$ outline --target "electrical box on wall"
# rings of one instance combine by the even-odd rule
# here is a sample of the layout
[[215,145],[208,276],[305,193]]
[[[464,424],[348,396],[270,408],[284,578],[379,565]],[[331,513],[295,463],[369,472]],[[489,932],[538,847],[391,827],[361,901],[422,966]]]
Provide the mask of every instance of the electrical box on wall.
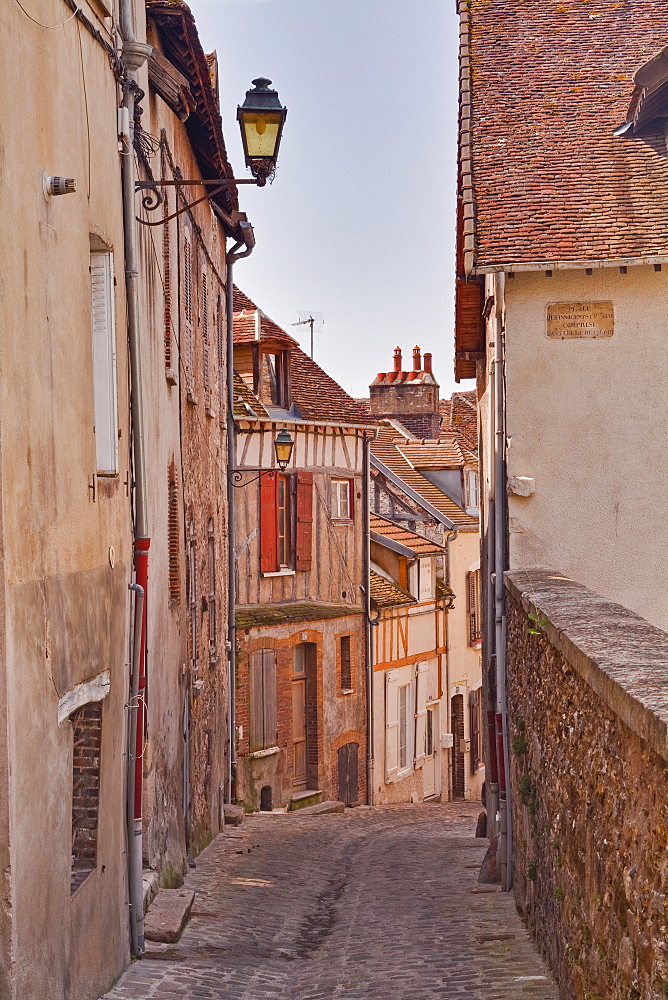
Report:
[[441,738],[442,744],[442,749],[448,749],[453,747],[454,738],[452,733],[444,733]]

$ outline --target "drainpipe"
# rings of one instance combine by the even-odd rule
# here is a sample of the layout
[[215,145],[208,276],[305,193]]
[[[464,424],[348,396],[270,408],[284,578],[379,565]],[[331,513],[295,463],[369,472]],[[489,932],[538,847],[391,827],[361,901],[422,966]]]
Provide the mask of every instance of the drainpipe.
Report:
[[[128,781],[128,841],[129,887],[133,953],[140,957],[145,949],[143,924],[142,859],[142,799],[146,674],[146,628],[149,537],[147,527],[146,496],[146,473],[141,366],[137,239],[135,213],[135,183],[134,132],[136,73],[152,50],[151,46],[137,41],[133,28],[131,0],[121,0],[119,9],[123,60],[126,68],[123,104],[128,111],[129,139],[121,159],[127,322],[128,333],[133,464],[134,468],[134,556],[135,582],[142,592],[142,599],[135,601],[135,636],[139,635],[138,653],[135,643],[136,675],[133,664],[133,682],[136,686],[130,725],[135,731],[134,745],[130,747],[129,765],[134,777]],[[129,819],[132,805],[131,830]]]
[[504,578],[506,566],[506,516],[505,405],[503,320],[505,281],[505,273],[497,275],[494,360],[494,488],[495,497],[494,520],[494,604],[496,671],[496,700],[497,758],[499,773],[499,808],[501,823],[499,842],[499,852],[503,891],[509,891],[512,886],[512,818],[509,798],[510,794],[506,681],[506,616]]
[[[135,612],[129,708],[127,789],[126,804],[128,845],[133,844],[134,826],[135,782],[135,755],[137,728],[139,677],[140,673],[144,593],[143,587],[136,583],[131,583],[128,588],[135,592]],[[131,950],[134,955],[139,953],[139,918],[136,905],[137,889],[142,897],[142,911],[143,909],[143,895],[141,883],[141,868],[139,872],[139,885],[136,884],[136,872],[133,864],[130,873],[132,879],[130,896],[131,900],[130,910]]]
[[[499,832],[500,811],[496,732],[497,681],[495,633],[496,527],[496,468],[495,464],[496,422],[496,408],[495,361],[491,360],[488,372],[489,396],[487,427],[487,460],[489,468],[489,487],[486,528],[487,535],[486,558],[487,585],[485,591],[485,612],[484,619],[485,635],[484,648],[487,656],[486,699],[489,769],[486,778],[487,800],[487,835],[491,841]],[[495,326],[495,340],[497,335]]]
[[[452,732],[450,684],[450,672],[451,650],[450,626],[448,620],[448,611],[444,609],[445,646],[446,650],[445,657],[446,668],[445,689],[445,708],[447,731]],[[452,531],[448,532],[445,539],[445,584],[452,589],[451,574],[450,544],[458,537],[459,528],[455,526]],[[452,798],[454,787],[454,748],[449,751],[448,769],[448,800]]]
[[[233,289],[233,266],[236,261],[250,255],[256,244],[251,223],[241,220],[240,225],[243,241],[237,241],[226,255],[226,320],[227,354],[226,360],[227,376],[227,418],[226,422],[227,444],[228,552],[228,641],[228,767],[225,802],[233,803],[236,797],[233,791],[236,775],[236,627],[235,623],[236,603],[236,503],[232,475],[236,465],[236,426],[234,418],[234,382],[233,378],[234,362],[233,318],[234,314]],[[244,243],[247,249],[239,252]]]
[[363,572],[364,584],[363,588],[365,611],[364,617],[365,625],[365,652],[366,682],[367,754],[366,769],[367,791],[367,805],[373,806],[374,778],[374,716],[373,625],[370,617],[371,607],[370,580],[370,442],[369,432],[365,432],[363,442],[363,483],[362,487],[363,521]]

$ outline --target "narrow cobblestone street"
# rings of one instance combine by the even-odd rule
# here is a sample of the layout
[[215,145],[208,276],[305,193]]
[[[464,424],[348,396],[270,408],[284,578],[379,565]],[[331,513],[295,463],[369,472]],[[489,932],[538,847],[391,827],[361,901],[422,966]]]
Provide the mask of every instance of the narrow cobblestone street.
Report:
[[193,998],[248,1000],[276,997],[304,1000],[373,997],[377,1000],[422,1000],[463,996],[483,1000],[557,1000],[556,990],[517,917],[512,898],[491,887],[477,885],[477,875],[488,841],[473,839],[478,809],[471,803],[350,809],[343,816],[249,815],[239,830],[218,838],[201,856],[186,883],[197,891],[191,920],[178,946],[156,946],[127,972],[106,999]]

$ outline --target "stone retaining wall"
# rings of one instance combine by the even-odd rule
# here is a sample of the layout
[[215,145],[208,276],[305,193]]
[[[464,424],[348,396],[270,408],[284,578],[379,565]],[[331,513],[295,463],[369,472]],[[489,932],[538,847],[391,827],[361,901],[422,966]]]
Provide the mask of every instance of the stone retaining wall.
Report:
[[[508,608],[507,663],[514,845],[514,887],[518,906],[558,981],[564,1000],[651,1000],[668,997],[668,635],[622,607],[605,600],[551,570],[507,573]],[[540,635],[529,634],[536,608]]]

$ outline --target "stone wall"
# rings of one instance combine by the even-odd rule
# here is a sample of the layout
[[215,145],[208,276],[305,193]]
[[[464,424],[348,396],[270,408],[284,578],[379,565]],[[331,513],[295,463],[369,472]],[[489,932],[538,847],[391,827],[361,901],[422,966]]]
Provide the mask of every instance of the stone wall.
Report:
[[628,610],[549,570],[507,573],[508,603],[507,666],[514,846],[514,887],[518,906],[568,1000],[650,1000],[668,995],[668,740],[668,636]]

